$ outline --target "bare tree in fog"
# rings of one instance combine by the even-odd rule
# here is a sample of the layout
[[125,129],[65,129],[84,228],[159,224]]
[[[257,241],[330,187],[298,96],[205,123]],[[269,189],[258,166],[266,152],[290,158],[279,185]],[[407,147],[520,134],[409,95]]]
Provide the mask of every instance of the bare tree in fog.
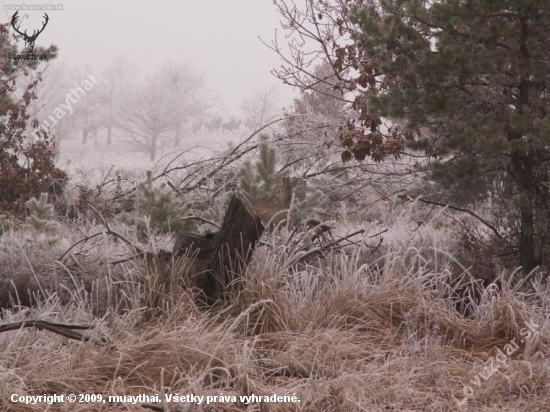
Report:
[[103,119],[105,116],[105,109],[100,97],[98,86],[89,91],[82,90],[81,82],[87,79],[88,74],[95,73],[90,66],[86,66],[81,69],[74,67],[70,74],[71,82],[66,86],[68,99],[72,103],[71,107],[74,112],[74,127],[82,132],[82,144],[87,144],[89,138],[94,137],[95,144],[97,145],[99,128],[103,126]]
[[[42,80],[38,85],[36,91],[38,99],[31,104],[32,113],[40,123],[48,127],[50,132],[55,135],[57,142],[82,132],[82,143],[87,143],[89,137],[94,135],[97,145],[97,134],[99,129],[104,123],[105,109],[100,97],[101,84],[95,85],[87,91],[82,86],[83,81],[89,81],[89,75],[98,75],[90,66],[69,68],[66,64],[58,62],[52,62],[47,67],[42,75]],[[55,113],[64,113],[59,116]]]
[[248,129],[255,129],[268,123],[279,115],[280,111],[277,105],[277,93],[276,86],[272,86],[270,87],[265,87],[261,90],[257,91],[245,98],[241,104],[241,109],[245,117],[245,124]]
[[118,107],[123,103],[122,99],[125,92],[130,86],[131,81],[135,78],[138,70],[134,63],[127,59],[121,56],[117,56],[110,61],[103,70],[99,90],[99,98],[102,106],[102,110],[104,117],[102,122],[107,131],[107,140],[106,144],[110,145],[112,141],[112,131],[117,125],[117,119]]
[[[69,74],[68,65],[55,61],[48,64],[48,65],[41,75],[42,81],[38,83],[36,89],[37,99],[31,102],[30,108],[33,117],[41,123],[58,108],[60,103],[65,101],[67,92],[71,86],[66,80]],[[57,119],[57,123],[50,127],[50,131],[56,138],[58,142],[67,138],[75,126],[75,116],[65,116],[61,119]],[[32,133],[28,136],[32,140],[34,139]]]
[[206,83],[203,75],[199,74],[194,67],[186,63],[170,63],[161,70],[160,78],[167,93],[167,97],[171,100],[174,110],[173,124],[174,136],[174,146],[180,145],[184,124],[190,124],[191,125],[202,118],[212,102],[206,91]]
[[209,106],[211,100],[206,92],[205,81],[191,66],[184,64],[168,64],[153,77],[148,78],[142,82],[135,82],[135,86],[127,90],[117,113],[118,126],[127,133],[150,154],[151,160],[155,160],[158,147],[163,145],[170,132],[174,133],[176,145],[180,143],[184,126],[192,123],[193,119],[201,117]]
[[146,80],[127,92],[123,102],[118,113],[118,121],[120,128],[129,134],[133,139],[138,144],[148,151],[151,160],[155,160],[160,141],[169,131],[173,130],[174,121],[177,111],[173,104],[173,101],[163,86],[163,82],[157,77],[153,78],[147,78]]

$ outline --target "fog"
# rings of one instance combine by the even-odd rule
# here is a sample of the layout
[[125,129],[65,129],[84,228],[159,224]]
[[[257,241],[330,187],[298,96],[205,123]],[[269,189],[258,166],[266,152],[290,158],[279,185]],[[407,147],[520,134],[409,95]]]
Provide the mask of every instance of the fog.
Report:
[[[260,38],[269,43],[273,40],[276,29],[279,25],[279,17],[271,0],[244,0],[232,1],[222,0],[146,1],[140,0],[129,2],[98,0],[84,0],[58,3],[51,1],[45,4],[62,4],[63,10],[47,10],[49,21],[47,27],[37,40],[36,45],[46,47],[53,43],[61,49],[56,64],[91,68],[92,73],[99,78],[102,67],[115,56],[122,56],[138,65],[141,73],[151,73],[169,61],[189,61],[205,76],[208,87],[218,98],[221,113],[227,113],[227,117],[239,115],[239,106],[244,97],[265,87],[277,86],[277,98],[282,105],[293,97],[293,91],[269,74],[271,69],[281,64],[277,55],[262,44]],[[44,12],[37,10],[20,10],[21,28],[31,30],[41,27]],[[15,11],[6,9],[6,5],[23,4],[7,0],[1,0],[3,21],[9,21]],[[26,4],[44,4],[27,2]]]

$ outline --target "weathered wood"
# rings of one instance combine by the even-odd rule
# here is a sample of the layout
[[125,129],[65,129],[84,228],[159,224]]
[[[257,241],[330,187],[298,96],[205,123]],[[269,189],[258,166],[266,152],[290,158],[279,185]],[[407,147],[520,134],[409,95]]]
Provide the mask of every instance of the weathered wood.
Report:
[[180,257],[186,255],[195,257],[201,259],[208,259],[213,252],[216,234],[214,233],[205,235],[201,235],[185,232],[176,235],[173,251],[174,257]]
[[257,216],[247,206],[247,202],[237,193],[231,199],[221,229],[216,236],[213,251],[209,259],[209,264],[212,269],[207,276],[208,280],[204,291],[208,304],[211,305],[219,301],[226,300],[228,291],[236,291],[240,286],[240,279],[264,230],[261,219]]
[[[139,257],[143,257],[146,273],[154,275],[155,279],[149,279],[152,283],[147,286],[152,293],[147,299],[147,306],[153,309],[162,307],[163,296],[167,295],[175,275],[180,279],[183,275],[187,287],[200,289],[208,306],[227,299],[227,292],[239,287],[241,277],[261,236],[265,229],[260,218],[250,207],[247,201],[238,193],[232,197],[219,232],[205,235],[183,233],[176,235],[175,244],[172,252],[164,251],[157,253],[139,253]],[[33,306],[37,296],[42,297],[41,290],[55,290],[55,286],[66,285],[63,289],[68,290],[73,279],[67,276],[66,282],[57,279],[55,283],[38,284],[36,277],[31,273],[17,278],[0,278],[0,308],[10,307],[14,298],[18,305]]]
[[264,231],[264,227],[260,219],[249,206],[247,201],[237,193],[231,199],[221,227],[219,232],[202,236],[190,233],[180,233],[176,237],[173,253],[175,258],[186,256],[194,259],[192,269],[198,271],[193,274],[194,278],[193,285],[201,290],[207,305],[211,306],[220,301],[226,300],[228,291],[237,289],[243,272],[251,257],[256,244]]

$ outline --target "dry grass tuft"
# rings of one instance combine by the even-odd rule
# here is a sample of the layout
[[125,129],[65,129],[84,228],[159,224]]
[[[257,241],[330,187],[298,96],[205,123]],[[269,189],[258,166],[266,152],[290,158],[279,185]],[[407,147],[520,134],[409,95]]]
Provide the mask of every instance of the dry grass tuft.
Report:
[[[369,255],[372,249],[350,248],[291,264],[301,252],[284,244],[276,233],[256,252],[246,274],[241,292],[225,307],[208,312],[200,308],[191,273],[192,259],[170,260],[146,259],[112,265],[108,263],[128,254],[127,247],[104,237],[74,252],[74,256],[58,264],[57,257],[81,236],[73,229],[63,226],[64,243],[45,249],[32,247],[21,231],[4,235],[0,252],[0,274],[6,278],[16,274],[36,284],[38,305],[25,309],[16,304],[2,312],[2,324],[35,318],[70,323],[91,323],[96,327],[88,333],[95,338],[107,337],[111,345],[74,341],[46,331],[23,329],[0,334],[0,409],[14,411],[44,411],[47,405],[18,405],[10,401],[11,394],[96,393],[106,396],[169,393],[204,395],[297,395],[299,403],[265,403],[254,405],[215,403],[208,406],[165,404],[166,410],[265,411],[546,411],[550,400],[549,323],[544,315],[549,291],[540,283],[536,295],[525,295],[502,278],[500,289],[486,284],[469,318],[461,316],[449,298],[451,273],[445,268],[450,259],[438,245],[426,243],[426,231],[407,248],[396,240],[383,255]],[[77,403],[51,407],[47,410],[144,411],[138,403],[94,405]],[[490,361],[514,341],[518,346],[490,377],[485,369]],[[472,387],[472,397],[460,408],[454,398],[462,401],[464,386]],[[527,337],[525,327],[530,322],[538,325],[535,333]],[[88,234],[95,229],[92,224],[84,229]]]

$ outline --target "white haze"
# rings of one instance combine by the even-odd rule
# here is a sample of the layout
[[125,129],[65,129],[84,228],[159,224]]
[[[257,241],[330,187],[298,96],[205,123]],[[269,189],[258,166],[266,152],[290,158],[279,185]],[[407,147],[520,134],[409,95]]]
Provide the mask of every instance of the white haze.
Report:
[[[261,43],[259,37],[270,44],[279,26],[279,17],[271,0],[208,0],[117,1],[95,0],[69,1],[61,1],[64,10],[48,10],[49,22],[47,27],[37,40],[35,44],[46,47],[55,43],[60,49],[58,61],[68,66],[89,67],[97,74],[114,56],[123,56],[137,64],[141,72],[151,73],[169,61],[189,61],[206,77],[208,86],[219,98],[221,110],[230,116],[239,114],[239,107],[243,99],[259,90],[276,85],[280,105],[288,104],[295,93],[271,75],[270,71],[281,64],[277,55]],[[23,27],[40,27],[43,17],[43,11],[19,11]],[[0,0],[0,11],[4,14],[2,20],[8,22],[14,12],[3,9],[5,4],[43,4],[43,1],[26,0],[21,3],[11,0]],[[45,0],[45,4],[60,4],[51,0]]]

